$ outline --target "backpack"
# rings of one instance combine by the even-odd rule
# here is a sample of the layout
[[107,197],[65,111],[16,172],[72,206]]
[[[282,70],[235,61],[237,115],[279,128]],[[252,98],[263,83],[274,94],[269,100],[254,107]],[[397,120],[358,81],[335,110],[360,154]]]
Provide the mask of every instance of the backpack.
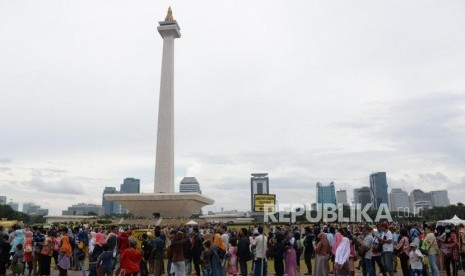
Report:
[[113,256],[113,251],[105,251],[98,257],[97,264],[97,269],[103,273],[107,273],[111,271],[113,268],[116,260]]

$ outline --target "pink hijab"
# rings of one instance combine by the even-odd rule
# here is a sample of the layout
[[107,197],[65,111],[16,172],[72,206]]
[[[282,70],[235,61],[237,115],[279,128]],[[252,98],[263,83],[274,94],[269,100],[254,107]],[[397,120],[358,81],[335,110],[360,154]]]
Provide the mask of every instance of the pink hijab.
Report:
[[331,251],[334,256],[336,254],[336,250],[339,245],[341,242],[343,238],[342,234],[340,232],[336,232],[335,234],[335,238],[333,244],[332,249]]
[[95,244],[101,246],[103,246],[105,243],[105,238],[103,234],[99,232],[97,234],[96,232],[95,240]]

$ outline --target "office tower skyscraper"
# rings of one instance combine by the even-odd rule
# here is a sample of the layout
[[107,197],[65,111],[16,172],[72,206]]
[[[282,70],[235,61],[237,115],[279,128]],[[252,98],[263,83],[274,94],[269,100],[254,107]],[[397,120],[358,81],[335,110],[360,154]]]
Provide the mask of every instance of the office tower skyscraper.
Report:
[[359,198],[359,192],[360,188],[355,188],[353,191],[353,203],[355,204],[360,203]]
[[336,204],[336,194],[335,189],[334,182],[332,182],[328,185],[324,185],[319,182],[316,185],[317,198],[317,202],[318,204],[322,204],[327,203]]
[[140,193],[140,179],[130,178],[126,178],[123,180],[123,184],[121,184],[120,191],[120,193]]
[[347,199],[347,191],[345,190],[340,190],[336,192],[337,200],[337,204],[342,204],[346,205],[348,204]]
[[121,205],[115,202],[111,201],[105,199],[105,194],[117,194],[118,192],[115,187],[105,187],[103,192],[102,199],[102,205],[104,210],[104,214],[106,215],[113,214],[120,214],[121,212]]
[[444,207],[450,205],[450,200],[449,202],[448,194],[447,190],[438,190],[434,191],[431,191],[432,206],[435,207]]
[[253,213],[254,207],[254,195],[257,194],[269,194],[269,180],[268,173],[252,173],[251,176],[251,209]]
[[185,177],[181,180],[180,185],[180,193],[197,193],[201,194],[200,186],[199,183],[195,177]]
[[390,197],[390,207],[391,211],[398,212],[404,212],[408,210],[407,208],[410,208],[410,199],[408,193],[404,191],[401,189],[396,189],[396,188],[391,190]]
[[378,172],[370,174],[369,179],[373,205],[373,209],[378,209],[381,203],[382,204],[383,203],[388,204],[388,186],[387,182],[386,173],[384,172]]
[[372,193],[370,189],[370,188],[365,186],[359,189],[358,190],[358,198],[360,205],[361,203],[361,208],[363,208],[368,204],[372,203]]

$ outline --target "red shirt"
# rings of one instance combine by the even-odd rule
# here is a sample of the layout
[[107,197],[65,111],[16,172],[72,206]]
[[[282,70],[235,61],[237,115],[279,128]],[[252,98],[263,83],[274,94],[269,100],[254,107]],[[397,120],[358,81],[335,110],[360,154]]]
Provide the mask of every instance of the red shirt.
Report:
[[142,256],[140,251],[132,248],[128,248],[122,252],[120,260],[120,268],[125,270],[125,274],[127,275],[128,274],[137,273],[141,270],[139,265],[142,259]]

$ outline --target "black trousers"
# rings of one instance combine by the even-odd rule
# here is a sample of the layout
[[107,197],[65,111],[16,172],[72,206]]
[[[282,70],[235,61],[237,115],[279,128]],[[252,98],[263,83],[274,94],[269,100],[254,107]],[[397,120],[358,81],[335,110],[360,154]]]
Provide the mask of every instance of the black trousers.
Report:
[[372,256],[372,263],[373,269],[375,272],[376,275],[376,271],[375,264],[377,264],[381,273],[384,275],[382,276],[387,276],[386,271],[382,262],[381,257],[382,256]]
[[402,252],[399,256],[400,261],[401,265],[402,273],[403,271],[403,276],[410,276],[410,273],[408,265],[409,256],[406,253]]
[[307,267],[307,274],[312,274],[312,260],[311,255],[305,255],[304,253],[304,260]]
[[278,276],[283,276],[284,274],[284,261],[283,256],[275,256],[274,259],[274,264],[275,274]]

